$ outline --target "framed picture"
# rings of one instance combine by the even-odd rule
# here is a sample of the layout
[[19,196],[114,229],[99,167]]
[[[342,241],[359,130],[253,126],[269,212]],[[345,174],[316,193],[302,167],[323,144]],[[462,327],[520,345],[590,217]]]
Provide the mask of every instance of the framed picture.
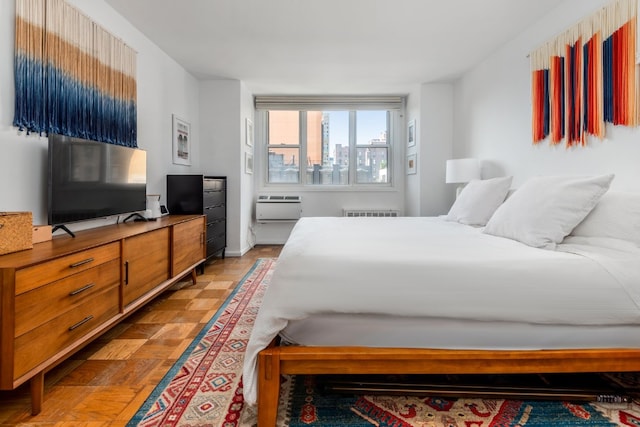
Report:
[[190,124],[184,120],[175,115],[172,115],[173,122],[172,127],[173,131],[172,136],[173,163],[183,165],[191,165],[191,145]]
[[248,118],[246,118],[245,135],[245,139],[246,145],[253,147],[254,143],[254,129],[252,120]]
[[407,156],[407,163],[406,167],[407,171],[407,174],[416,174],[417,172],[417,155],[415,154],[411,154]]
[[253,154],[246,152],[245,153],[245,173],[250,174],[254,173],[253,172]]
[[412,120],[408,122],[407,135],[407,145],[408,147],[415,146],[416,142],[416,127],[415,120]]

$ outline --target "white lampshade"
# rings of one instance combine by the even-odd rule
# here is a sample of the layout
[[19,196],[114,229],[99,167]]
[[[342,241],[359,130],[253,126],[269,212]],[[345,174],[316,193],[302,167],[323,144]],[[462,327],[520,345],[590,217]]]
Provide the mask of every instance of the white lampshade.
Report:
[[460,159],[452,159],[446,161],[446,183],[466,183],[475,179],[480,179],[480,171],[479,160],[472,158],[464,158]]

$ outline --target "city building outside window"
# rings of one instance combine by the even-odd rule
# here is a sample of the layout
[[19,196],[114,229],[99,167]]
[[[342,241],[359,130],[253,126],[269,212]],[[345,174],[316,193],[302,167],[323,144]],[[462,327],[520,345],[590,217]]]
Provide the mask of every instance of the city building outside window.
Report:
[[298,184],[314,186],[389,185],[391,181],[392,129],[391,111],[387,110],[269,110],[265,111],[267,128],[267,184]]

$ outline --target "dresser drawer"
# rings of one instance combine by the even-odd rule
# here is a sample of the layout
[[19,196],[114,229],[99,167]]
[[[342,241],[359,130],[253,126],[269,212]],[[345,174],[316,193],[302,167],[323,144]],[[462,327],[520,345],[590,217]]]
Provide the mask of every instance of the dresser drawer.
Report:
[[225,196],[226,196],[225,192],[219,191],[203,191],[203,207],[207,207],[219,205],[225,205]]
[[207,222],[206,231],[207,239],[210,239],[221,234],[226,234],[226,219],[217,219],[213,221],[208,223]]
[[60,315],[48,322],[20,336],[15,339],[14,378],[18,378],[92,331],[98,326],[117,315],[119,311],[119,286],[113,286],[87,300],[81,305]]
[[226,247],[226,242],[223,234],[222,236],[218,236],[217,238],[210,240],[207,241],[207,256],[210,256],[222,250]]
[[119,258],[90,269],[80,272],[25,293],[18,295],[15,300],[15,337],[19,336],[84,303],[89,299],[108,288],[120,285],[120,266]]
[[46,284],[76,273],[89,269],[106,262],[119,258],[120,250],[120,244],[116,242],[69,255],[37,265],[18,270],[16,273],[16,295],[32,290]]
[[204,214],[205,214],[207,218],[207,222],[210,222],[216,219],[225,218],[226,211],[225,206],[225,205],[218,205],[210,207],[205,207],[204,210]]
[[226,179],[214,178],[206,178],[206,176],[203,180],[203,190],[210,190],[208,191],[215,190],[219,191],[221,190],[225,190],[226,188]]

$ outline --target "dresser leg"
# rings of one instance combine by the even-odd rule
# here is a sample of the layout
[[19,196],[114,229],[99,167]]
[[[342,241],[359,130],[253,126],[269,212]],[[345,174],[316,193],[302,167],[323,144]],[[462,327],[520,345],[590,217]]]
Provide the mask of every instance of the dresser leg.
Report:
[[31,398],[32,410],[32,415],[36,415],[40,413],[42,408],[42,404],[44,396],[44,372],[42,371],[31,378],[30,383]]
[[196,268],[194,268],[191,273],[191,275],[192,283],[195,285],[197,281],[196,275],[197,277]]

